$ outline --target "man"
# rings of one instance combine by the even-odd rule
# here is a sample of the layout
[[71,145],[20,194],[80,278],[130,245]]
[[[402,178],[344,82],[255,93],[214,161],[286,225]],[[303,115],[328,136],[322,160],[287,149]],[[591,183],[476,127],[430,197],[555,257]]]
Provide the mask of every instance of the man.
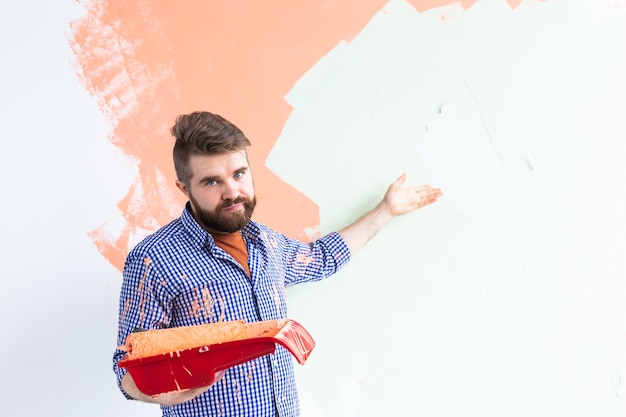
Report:
[[[246,150],[250,143],[241,130],[220,116],[207,112],[195,112],[179,116],[171,131],[176,140],[173,152],[178,187],[189,199],[181,216],[142,241],[128,255],[123,274],[120,302],[118,345],[123,345],[128,334],[137,328],[153,329],[236,320],[250,322],[288,318],[285,289],[291,285],[323,279],[336,272],[392,218],[435,202],[442,194],[440,190],[429,186],[402,187],[406,178],[404,174],[390,186],[381,202],[352,225],[310,243],[303,243],[286,237],[250,219],[256,203],[252,175]],[[114,355],[114,369],[123,392],[127,397],[161,404],[164,416],[274,416],[289,417],[299,415],[299,403],[295,385],[292,356],[279,344],[274,353],[231,368],[212,386],[152,397],[139,392],[129,373],[116,365],[125,352],[117,350]]]

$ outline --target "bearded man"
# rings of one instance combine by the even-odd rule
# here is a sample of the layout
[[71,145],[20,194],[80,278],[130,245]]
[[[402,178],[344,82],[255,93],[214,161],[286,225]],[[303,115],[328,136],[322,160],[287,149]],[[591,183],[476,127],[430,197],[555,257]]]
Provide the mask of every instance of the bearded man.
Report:
[[[441,190],[427,186],[402,187],[406,179],[404,174],[389,186],[383,198],[374,208],[348,227],[308,243],[289,238],[251,219],[256,203],[252,173],[246,152],[250,142],[239,128],[219,115],[207,112],[195,112],[179,116],[171,130],[175,140],[173,156],[178,188],[189,198],[181,216],[144,239],[128,255],[124,269],[120,300],[118,346],[122,346],[128,335],[137,328],[154,329],[205,324],[220,321],[243,320],[247,323],[288,318],[285,288],[296,284],[320,280],[337,272],[393,217],[407,213],[434,202],[442,195]],[[219,416],[294,417],[299,415],[299,404],[291,354],[279,344],[275,352],[228,369],[220,380],[210,386],[151,397],[139,391],[132,378],[118,363],[126,352],[118,349],[114,352],[113,367],[120,387],[126,398],[161,404],[163,416]]]

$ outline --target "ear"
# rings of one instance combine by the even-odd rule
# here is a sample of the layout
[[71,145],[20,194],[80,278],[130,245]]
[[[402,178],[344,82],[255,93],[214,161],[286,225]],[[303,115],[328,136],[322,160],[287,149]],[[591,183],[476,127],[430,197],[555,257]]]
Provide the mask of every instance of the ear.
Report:
[[183,182],[179,180],[175,180],[177,181],[175,182],[178,189],[185,194],[185,196],[189,197],[189,191],[187,185]]

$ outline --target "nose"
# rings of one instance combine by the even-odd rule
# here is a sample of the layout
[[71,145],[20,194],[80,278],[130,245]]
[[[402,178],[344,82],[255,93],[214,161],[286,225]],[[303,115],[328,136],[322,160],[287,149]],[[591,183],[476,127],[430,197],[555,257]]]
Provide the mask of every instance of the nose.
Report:
[[230,180],[232,181],[228,181],[224,182],[224,185],[222,195],[222,199],[225,200],[235,200],[239,195],[239,189],[238,184],[234,181]]

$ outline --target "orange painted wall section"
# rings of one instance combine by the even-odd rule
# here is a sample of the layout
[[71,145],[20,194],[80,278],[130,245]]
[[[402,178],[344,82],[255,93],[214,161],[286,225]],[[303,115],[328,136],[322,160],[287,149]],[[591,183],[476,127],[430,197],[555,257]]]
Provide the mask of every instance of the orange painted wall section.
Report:
[[[104,257],[117,268],[121,269],[133,235],[140,230],[152,230],[178,216],[185,201],[174,185],[174,174],[171,157],[172,140],[168,131],[178,114],[199,110],[207,110],[220,114],[238,125],[252,141],[250,155],[259,203],[254,218],[289,236],[309,240],[312,236],[304,231],[318,228],[319,210],[315,203],[267,169],[264,162],[276,141],[291,111],[284,97],[299,78],[341,41],[350,41],[387,2],[380,0],[360,0],[295,2],[290,0],[263,2],[252,0],[213,2],[198,0],[166,2],[119,0],[98,0],[82,3],[88,13],[72,23],[72,48],[76,58],[76,69],[86,89],[97,98],[100,108],[112,125],[110,140],[138,164],[138,175],[119,207],[127,223],[119,235],[111,236],[106,223],[91,233],[92,240]],[[460,4],[465,8],[471,7],[476,1],[425,1],[411,0],[410,4],[420,12],[451,4]],[[516,7],[521,1],[508,0],[509,6]],[[304,154],[292,158],[306,158]]]

